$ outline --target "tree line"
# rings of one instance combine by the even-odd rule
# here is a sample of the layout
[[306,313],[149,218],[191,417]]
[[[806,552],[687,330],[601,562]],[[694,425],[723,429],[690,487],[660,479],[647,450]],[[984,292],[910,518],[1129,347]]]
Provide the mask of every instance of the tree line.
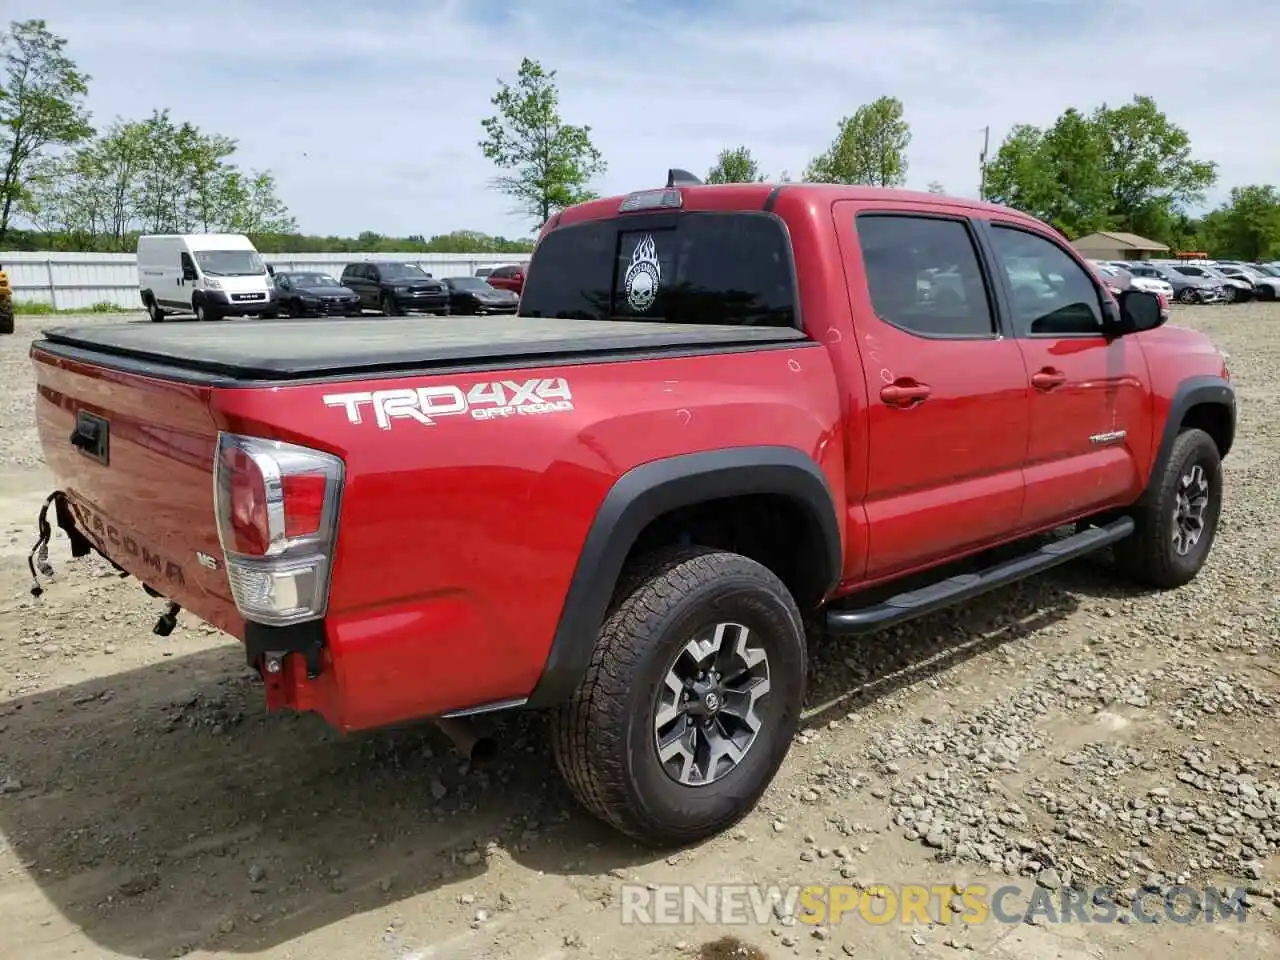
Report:
[[[103,131],[94,130],[84,104],[91,77],[81,72],[43,20],[15,21],[0,42],[0,245],[31,249],[131,250],[139,232],[231,231],[249,234],[262,251],[321,251],[520,252],[532,249],[529,239],[508,239],[465,230],[433,236],[387,237],[369,231],[352,238],[305,235],[281,200],[271,171],[241,169],[235,162],[236,140],[179,121],[162,109],[141,120],[116,120]],[[1219,178],[1216,164],[1195,158],[1188,132],[1170,121],[1150,97],[1136,96],[1128,104],[1067,109],[1049,126],[1015,125],[983,170],[983,197],[1037,215],[1070,239],[1102,229],[1135,233],[1179,249],[1250,260],[1280,257],[1280,190],[1268,184],[1235,187],[1224,205],[1201,216],[1192,215]],[[514,211],[537,230],[558,210],[598,196],[590,184],[607,170],[607,162],[592,140],[590,126],[566,123],[561,115],[556,72],[524,57],[513,84],[499,79],[491,116],[480,120],[479,150],[500,172],[491,185],[514,201]],[[803,181],[897,187],[906,185],[911,131],[902,101],[884,95],[839,120],[832,143],[811,158],[800,176]],[[789,181],[788,171],[766,175],[745,144],[723,148],[704,178],[711,183]],[[933,194],[947,191],[936,181],[927,186]],[[14,230],[19,217],[35,230]]]
[[[533,245],[526,239],[511,240],[466,230],[432,236],[388,237],[367,230],[355,238],[300,234],[295,218],[280,198],[271,171],[242,169],[235,161],[238,144],[233,138],[204,130],[161,109],[142,119],[118,119],[98,131],[85,105],[91,79],[66,53],[66,40],[51,32],[43,19],[12,22],[0,45],[0,249],[107,251],[133,251],[139,233],[224,231],[249,234],[262,252],[527,252]],[[31,229],[18,229],[19,220]]]
[[[1202,216],[1191,214],[1218,180],[1216,164],[1195,158],[1188,132],[1170,121],[1151,97],[1139,95],[1118,106],[1103,104],[1089,111],[1069,108],[1048,128],[1016,124],[983,171],[983,198],[1037,215],[1071,240],[1099,230],[1135,233],[1182,251],[1204,251],[1219,257],[1258,260],[1280,257],[1280,190],[1270,184],[1233,187],[1226,203]],[[607,164],[591,140],[591,127],[567,125],[560,117],[554,71],[546,71],[536,60],[524,59],[513,86],[501,81],[492,102],[497,113],[481,122],[486,136],[478,143],[484,155],[505,172],[493,185],[514,199],[518,209],[539,226],[556,210],[596,196],[588,184]],[[833,141],[807,163],[802,181],[898,187],[906,185],[912,136],[902,101],[884,95],[839,120]],[[704,176],[709,183],[788,182],[791,178],[785,170],[772,177],[763,171],[746,144],[724,148]],[[946,186],[934,181],[926,189],[944,195]]]

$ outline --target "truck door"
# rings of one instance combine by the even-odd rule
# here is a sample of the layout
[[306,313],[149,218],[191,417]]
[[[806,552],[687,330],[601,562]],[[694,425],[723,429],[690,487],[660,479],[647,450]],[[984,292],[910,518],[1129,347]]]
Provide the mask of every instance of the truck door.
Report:
[[1066,520],[1086,511],[1131,502],[1144,485],[1140,465],[1149,462],[1153,410],[1145,359],[1139,342],[1133,337],[1109,338],[1103,335],[1103,299],[1111,299],[1079,259],[1051,236],[1029,225],[993,221],[978,225],[992,252],[1017,344],[1023,356],[1030,385],[1030,439],[1026,469],[1027,492],[1021,526],[1030,529]]
[[[993,300],[993,281],[977,251],[974,227],[963,209],[849,200],[833,204],[858,352],[866,384],[865,419],[848,425],[847,442],[866,446],[847,459],[868,464],[865,482],[850,476],[851,491],[861,492],[867,536],[866,578],[877,579],[977,549],[1008,536],[1020,520],[1024,493],[1023,472],[1029,433],[1028,381],[1019,347],[1001,328]],[[858,569],[852,558],[846,572]],[[864,406],[860,398],[849,409]]]

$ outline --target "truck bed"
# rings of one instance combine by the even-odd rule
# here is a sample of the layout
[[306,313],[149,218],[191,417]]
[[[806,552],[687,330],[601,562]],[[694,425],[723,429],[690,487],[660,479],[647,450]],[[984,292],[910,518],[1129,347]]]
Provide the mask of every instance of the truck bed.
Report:
[[141,367],[171,376],[184,373],[197,379],[266,381],[301,380],[405,370],[543,364],[576,358],[722,351],[805,341],[804,332],[790,327],[685,324],[516,317],[386,318],[164,323],[143,322],[51,328],[35,346],[55,354],[131,369]]

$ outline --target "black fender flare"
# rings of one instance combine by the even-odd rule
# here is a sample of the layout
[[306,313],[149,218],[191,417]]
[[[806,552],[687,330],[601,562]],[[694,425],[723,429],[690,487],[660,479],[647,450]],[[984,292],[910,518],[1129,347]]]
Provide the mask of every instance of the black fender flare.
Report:
[[809,515],[820,537],[824,596],[837,585],[843,566],[843,550],[834,498],[824,475],[814,459],[797,449],[780,446],[747,446],[681,455],[645,463],[623,474],[614,484],[598,510],[581,550],[540,679],[525,704],[530,707],[544,707],[567,701],[585,673],[627,555],[647,524],[677,508],[729,497],[752,494],[773,494],[787,497]]
[[1197,405],[1209,405],[1221,407],[1227,414],[1226,421],[1227,433],[1223,440],[1221,454],[1224,458],[1233,445],[1236,429],[1237,409],[1235,389],[1231,382],[1218,375],[1201,375],[1188,378],[1179,385],[1173,396],[1167,417],[1164,423],[1152,469],[1148,477],[1146,491],[1150,492],[1150,484],[1163,474],[1187,412]]

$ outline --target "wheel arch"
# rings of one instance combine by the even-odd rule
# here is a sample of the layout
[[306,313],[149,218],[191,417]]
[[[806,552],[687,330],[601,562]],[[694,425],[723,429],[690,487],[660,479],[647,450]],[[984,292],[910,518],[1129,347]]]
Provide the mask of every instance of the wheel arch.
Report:
[[1185,430],[1191,428],[1203,429],[1213,439],[1218,448],[1220,457],[1225,458],[1233,445],[1236,431],[1236,400],[1234,386],[1221,376],[1205,375],[1189,378],[1181,383],[1175,392],[1169,408],[1148,480],[1148,494],[1152,479],[1162,476],[1177,436]]
[[748,446],[669,457],[637,466],[619,478],[604,499],[584,541],[541,676],[526,704],[532,707],[548,706],[568,700],[587,669],[598,631],[605,618],[625,564],[648,531],[661,530],[666,521],[708,508],[723,509],[725,504],[756,505],[765,497],[784,505],[800,524],[791,553],[798,563],[788,584],[801,608],[817,605],[837,584],[842,567],[843,549],[834,498],[822,470],[810,456],[794,448],[778,446]]

